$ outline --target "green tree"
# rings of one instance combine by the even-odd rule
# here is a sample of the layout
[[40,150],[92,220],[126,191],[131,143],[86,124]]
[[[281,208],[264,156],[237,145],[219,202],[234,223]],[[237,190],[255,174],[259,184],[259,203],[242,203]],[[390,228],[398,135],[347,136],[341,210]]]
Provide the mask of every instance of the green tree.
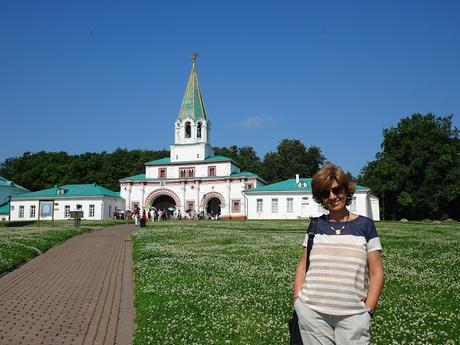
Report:
[[459,130],[452,125],[452,116],[439,117],[430,113],[425,115],[415,114],[400,121],[397,126],[383,131],[382,151],[377,153],[375,160],[369,163],[362,169],[358,180],[360,184],[368,186],[374,194],[380,197],[384,194],[385,218],[399,219],[403,217],[410,219],[436,219],[448,217],[459,219],[460,199],[460,147]]
[[284,139],[278,144],[276,152],[270,152],[265,155],[262,167],[262,177],[270,182],[275,182],[295,177],[296,173],[303,177],[312,177],[320,168],[323,165],[325,158],[318,147],[314,146],[307,148],[300,140],[294,139]]
[[229,147],[215,147],[214,150],[215,155],[220,155],[225,156],[230,158],[240,165],[241,171],[246,171],[254,173],[260,175],[262,168],[262,162],[260,158],[252,146],[246,146],[240,147],[233,145]]

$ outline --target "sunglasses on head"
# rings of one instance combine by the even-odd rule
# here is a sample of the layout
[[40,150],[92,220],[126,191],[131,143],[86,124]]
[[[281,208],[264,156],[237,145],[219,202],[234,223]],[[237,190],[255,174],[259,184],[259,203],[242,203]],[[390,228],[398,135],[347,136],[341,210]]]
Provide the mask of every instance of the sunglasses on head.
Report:
[[343,193],[344,191],[344,187],[342,186],[337,186],[333,188],[332,188],[329,190],[325,190],[320,193],[320,195],[322,199],[327,199],[329,196],[331,192],[336,196]]

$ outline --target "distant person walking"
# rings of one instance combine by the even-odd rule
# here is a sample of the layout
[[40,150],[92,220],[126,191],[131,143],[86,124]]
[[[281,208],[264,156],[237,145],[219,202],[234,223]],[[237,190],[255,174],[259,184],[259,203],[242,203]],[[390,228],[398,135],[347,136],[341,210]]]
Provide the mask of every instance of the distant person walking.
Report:
[[158,211],[158,221],[161,221],[162,220],[163,212],[160,208]]
[[317,230],[309,259],[309,268],[306,274],[306,251],[308,234],[303,244],[304,249],[295,274],[293,303],[298,317],[303,344],[316,345],[326,345],[371,344],[370,331],[371,321],[383,287],[384,277],[381,255],[381,244],[374,224],[371,219],[352,213],[345,207],[351,203],[355,187],[341,168],[334,165],[327,165],[314,175],[312,182],[313,197],[316,202],[321,203],[328,212],[317,220]]

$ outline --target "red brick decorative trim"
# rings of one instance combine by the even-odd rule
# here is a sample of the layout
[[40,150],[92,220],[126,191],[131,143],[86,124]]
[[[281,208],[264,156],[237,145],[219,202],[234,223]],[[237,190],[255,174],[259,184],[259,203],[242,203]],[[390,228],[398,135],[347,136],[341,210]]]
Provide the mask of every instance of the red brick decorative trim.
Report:
[[221,203],[221,207],[224,207],[225,205],[225,198],[220,193],[216,192],[209,192],[202,197],[202,200],[201,205],[206,206],[209,201],[209,200],[213,198],[217,198],[219,199]]
[[224,216],[219,219],[223,220],[245,220],[248,218],[245,216]]
[[176,206],[180,207],[181,206],[180,199],[177,194],[170,190],[165,188],[161,189],[159,189],[149,194],[146,199],[145,202],[146,206],[148,204],[152,205],[156,198],[165,195],[172,197],[176,205]]

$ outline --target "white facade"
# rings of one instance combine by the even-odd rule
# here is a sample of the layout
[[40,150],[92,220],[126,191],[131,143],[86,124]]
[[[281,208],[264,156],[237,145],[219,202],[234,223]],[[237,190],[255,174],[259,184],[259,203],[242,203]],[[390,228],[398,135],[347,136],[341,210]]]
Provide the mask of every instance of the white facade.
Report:
[[[190,209],[196,212],[209,212],[208,203],[213,199],[218,199],[220,206],[220,216],[223,218],[244,218],[246,205],[242,193],[243,190],[248,187],[257,187],[261,183],[256,177],[248,176],[239,176],[238,172],[233,175],[227,174],[215,177],[198,174],[202,171],[208,171],[207,166],[212,167],[212,164],[180,165],[168,167],[168,173],[170,170],[173,177],[165,179],[145,179],[141,181],[135,181],[128,178],[121,181],[121,185],[120,196],[126,200],[126,207],[133,210],[136,205],[142,209],[154,206],[157,198],[164,196],[170,196],[174,201],[174,206],[184,214],[186,210]],[[179,169],[188,168],[195,169],[196,174],[194,178],[181,178],[177,177]],[[217,171],[231,171],[235,169],[230,162],[215,164]]]
[[[70,219],[69,211],[75,211],[78,204],[82,206],[83,215],[82,219],[93,220],[111,219],[115,209],[125,210],[125,205],[124,200],[120,198],[106,197],[91,197],[59,198],[42,200],[36,199],[21,199],[17,198],[11,201],[11,221],[53,220],[61,220]],[[39,211],[44,205],[50,203],[53,205],[51,210],[53,214],[43,216]]]
[[[316,203],[313,199],[311,190],[304,190],[300,191],[268,191],[266,192],[248,191],[245,195],[247,199],[247,219],[295,219],[321,216],[325,211],[321,204]],[[378,198],[370,194],[369,189],[360,189],[355,192],[352,203],[347,207],[351,212],[368,217],[376,221],[380,220]]]

